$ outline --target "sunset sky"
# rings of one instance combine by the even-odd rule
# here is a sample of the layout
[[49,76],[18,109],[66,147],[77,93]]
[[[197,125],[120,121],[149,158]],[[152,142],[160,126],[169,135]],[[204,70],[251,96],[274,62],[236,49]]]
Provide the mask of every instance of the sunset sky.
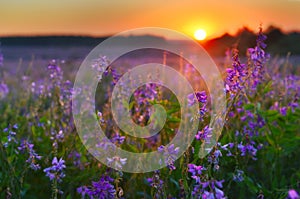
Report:
[[0,0],[0,36],[19,35],[78,35],[105,36],[129,29],[150,26],[155,26],[173,29],[192,36],[197,29],[205,29],[209,38],[219,36],[225,32],[234,33],[241,27],[246,26],[252,29],[257,30],[260,24],[265,28],[271,24],[281,27],[284,31],[296,30],[300,30],[300,0],[224,0],[220,1],[212,0],[208,1],[196,0],[167,0],[163,1],[159,0],[151,0],[149,1],[137,0],[53,0],[49,1],[43,0]]

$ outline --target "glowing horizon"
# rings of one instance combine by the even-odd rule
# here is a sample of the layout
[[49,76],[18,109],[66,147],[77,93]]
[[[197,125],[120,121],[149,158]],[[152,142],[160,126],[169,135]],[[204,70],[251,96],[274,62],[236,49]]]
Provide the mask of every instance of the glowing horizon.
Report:
[[207,40],[221,35],[225,33],[233,34],[240,29],[245,26],[256,32],[261,23],[264,30],[270,25],[277,26],[286,32],[291,31],[300,31],[300,25],[299,20],[300,1],[276,1],[266,0],[261,2],[260,0],[242,2],[237,0],[201,2],[189,0],[184,2],[167,0],[163,3],[157,0],[153,0],[148,2],[142,2],[137,0],[127,1],[116,1],[76,0],[72,1],[68,0],[62,1],[55,0],[46,2],[42,1],[28,0],[24,1],[10,0],[2,0],[0,4],[0,11],[1,15],[0,22],[0,36],[15,36],[58,35],[109,36],[128,29],[153,26],[172,29],[186,34],[193,37],[195,31],[199,29],[204,29],[207,34]]

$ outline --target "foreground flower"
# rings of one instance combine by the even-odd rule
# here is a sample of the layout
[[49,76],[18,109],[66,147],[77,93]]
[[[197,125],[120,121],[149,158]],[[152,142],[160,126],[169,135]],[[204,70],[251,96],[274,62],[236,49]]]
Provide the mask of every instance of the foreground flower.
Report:
[[197,101],[200,103],[205,104],[207,101],[207,96],[205,92],[206,91],[201,91],[203,92],[198,92],[192,93],[188,95],[188,104],[189,106],[193,106]]
[[300,197],[297,192],[293,189],[292,189],[288,191],[288,198],[291,199],[300,199]]
[[98,182],[92,182],[92,186],[82,186],[76,189],[79,194],[81,194],[82,198],[85,198],[86,195],[90,197],[90,198],[105,199],[110,198],[114,198],[115,193],[116,191],[113,185],[111,184],[114,180],[108,176],[104,175],[106,176],[102,176]]
[[210,127],[208,125],[204,127],[203,130],[199,131],[198,132],[195,136],[196,139],[199,140],[203,140],[203,141],[207,138],[211,136],[212,128],[208,128]]
[[202,173],[203,170],[207,170],[202,166],[198,166],[194,164],[188,164],[188,172],[192,174],[192,178],[196,180],[196,183],[200,183],[201,181],[200,182],[200,177]]
[[51,182],[52,181],[55,179],[59,182],[62,182],[62,178],[66,177],[65,176],[64,169],[66,168],[65,163],[65,162],[61,157],[58,161],[57,157],[54,157],[52,161],[52,166],[47,168],[43,170],[46,174],[47,178],[48,176]]

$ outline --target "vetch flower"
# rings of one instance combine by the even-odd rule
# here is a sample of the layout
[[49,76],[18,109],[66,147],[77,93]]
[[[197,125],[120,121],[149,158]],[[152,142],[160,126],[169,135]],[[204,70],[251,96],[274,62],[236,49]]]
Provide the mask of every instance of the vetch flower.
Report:
[[0,83],[0,99],[2,99],[6,97],[9,92],[9,90],[8,86],[4,83],[2,83],[4,82]]
[[58,182],[62,182],[62,178],[66,177],[65,176],[64,169],[66,168],[65,163],[65,162],[61,157],[58,161],[57,157],[54,157],[52,161],[52,166],[44,169],[43,171],[45,172],[47,177],[49,177],[50,181],[53,181],[55,178]]
[[162,196],[164,192],[164,182],[161,178],[160,180],[160,171],[154,171],[154,173],[153,177],[149,178],[147,178],[147,183],[156,190],[155,197],[157,198],[161,198],[161,194]]
[[23,140],[18,148],[18,150],[22,153],[24,153],[26,151],[28,152],[29,156],[26,162],[30,164],[30,168],[36,171],[37,170],[39,170],[41,168],[39,164],[36,163],[36,161],[41,159],[42,157],[37,154],[33,148],[34,146],[34,144],[32,144],[26,140]]
[[198,132],[195,136],[196,139],[199,140],[206,140],[204,139],[208,138],[208,134],[209,136],[212,131],[212,127],[211,129],[208,125],[204,127],[203,130],[199,131]]
[[244,88],[243,85],[245,78],[247,74],[247,70],[246,65],[241,63],[239,59],[238,52],[237,48],[233,50],[233,55],[232,59],[233,63],[232,64],[232,68],[227,68],[226,70],[227,74],[226,81],[225,85],[226,91],[230,93],[230,97],[233,98],[238,91]]
[[107,162],[109,166],[110,165],[114,166],[114,168],[118,170],[120,169],[120,170],[122,169],[122,165],[125,165],[127,160],[127,158],[120,158],[119,156],[115,156],[111,158],[107,158]]
[[207,96],[205,91],[200,91],[202,92],[197,92],[189,94],[188,97],[188,104],[189,106],[193,106],[198,100],[199,103],[206,104],[207,102]]
[[114,143],[118,144],[122,144],[124,142],[125,138],[125,136],[120,136],[120,135],[117,131],[117,134],[116,132],[111,141]]
[[243,174],[245,173],[241,170],[239,170],[237,169],[235,173],[234,175],[233,173],[233,180],[237,182],[242,182],[244,179]]
[[88,196],[91,198],[103,199],[114,198],[116,191],[112,183],[114,180],[110,177],[106,175],[103,175],[98,182],[96,182],[92,181],[92,186],[82,186],[78,188],[77,187],[77,191],[82,197],[83,198],[84,198],[86,194]]
[[18,143],[18,142],[15,137],[16,135],[15,129],[16,130],[18,129],[18,125],[16,123],[15,126],[14,124],[12,128],[10,125],[2,131],[4,132],[8,132],[7,139],[7,140],[3,145],[6,149],[11,142],[12,142],[16,144]]
[[252,60],[251,73],[251,79],[249,87],[250,85],[252,89],[252,90],[256,90],[257,85],[261,83],[265,74],[265,70],[264,65],[267,61],[269,58],[269,54],[265,53],[264,49],[266,48],[265,40],[268,38],[263,34],[262,29],[261,27],[260,27],[258,35],[256,42],[256,46],[253,48],[249,48],[248,51],[250,58],[251,62]]
[[[164,157],[164,161],[167,166],[168,164],[168,166],[170,170],[174,170],[177,168],[174,165],[175,160],[177,159],[177,155],[179,151],[179,147],[177,147],[175,148],[174,144],[172,144],[167,147],[162,145],[159,148],[158,146],[158,151],[159,153],[163,153]],[[162,160],[160,159],[159,161],[161,162]]]
[[3,62],[4,58],[2,53],[0,51],[0,67],[3,66]]
[[203,170],[207,170],[202,166],[198,166],[194,164],[188,164],[188,172],[192,174],[192,178],[196,180],[196,183],[200,184],[201,182],[200,176],[201,176]]
[[288,191],[288,199],[300,199],[300,197],[297,192],[293,189],[292,189]]

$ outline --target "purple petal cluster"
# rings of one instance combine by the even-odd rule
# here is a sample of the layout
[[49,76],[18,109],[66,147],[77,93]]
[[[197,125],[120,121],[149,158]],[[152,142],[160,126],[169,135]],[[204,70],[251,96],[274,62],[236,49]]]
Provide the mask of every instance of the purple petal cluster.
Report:
[[200,131],[198,131],[198,132],[195,136],[196,139],[199,140],[203,140],[203,141],[210,137],[211,131],[212,133],[212,127],[211,129],[208,125],[206,126]]
[[205,170],[207,170],[202,166],[198,166],[194,164],[188,164],[188,172],[192,174],[192,178],[197,181],[195,182],[197,183],[201,183],[201,178],[200,178],[202,174],[202,171]]
[[249,154],[252,158],[254,160],[258,159],[256,158],[256,154],[258,150],[259,148],[260,150],[260,147],[256,148],[256,143],[253,141],[249,141],[248,143],[244,144],[242,142],[238,144],[237,148],[240,150],[241,154],[241,156],[246,156],[244,155]]
[[63,78],[63,73],[56,60],[52,60],[49,64],[47,69],[48,69],[49,72],[49,76],[52,83],[51,86],[55,87],[56,86],[60,86]]
[[76,151],[72,151],[68,156],[68,158],[73,160],[73,164],[74,166],[79,168],[82,169],[83,169],[83,166],[81,162],[81,154]]
[[224,180],[218,181],[213,179],[205,182],[196,183],[192,192],[193,199],[194,198],[213,199],[224,199],[226,198],[224,193],[221,189],[223,188],[223,184]]
[[6,97],[9,92],[9,89],[7,85],[3,82],[1,83],[0,84],[0,99],[2,99]]
[[193,106],[198,100],[199,103],[206,104],[207,102],[207,96],[205,91],[200,91],[202,92],[197,92],[189,94],[188,97],[188,104],[189,106]]
[[23,140],[18,148],[18,150],[22,153],[23,153],[27,152],[29,155],[28,159],[25,161],[30,164],[30,168],[36,171],[37,170],[39,170],[41,168],[39,164],[35,163],[38,161],[36,160],[41,160],[42,156],[39,156],[35,151],[33,148],[34,146],[35,145],[31,143],[26,140]]
[[236,93],[244,88],[243,84],[245,80],[245,78],[247,74],[247,70],[246,65],[241,63],[239,59],[238,53],[238,49],[234,49],[232,59],[232,68],[228,68],[226,69],[227,75],[225,82],[226,82],[225,87],[227,92],[230,93],[230,97],[234,97]]
[[265,52],[266,45],[267,46],[264,41],[268,38],[263,34],[261,26],[259,32],[256,42],[256,46],[253,48],[249,48],[248,51],[251,62],[253,63],[250,69],[251,71],[251,80],[250,85],[253,90],[256,90],[257,85],[261,83],[263,79],[265,74],[265,70],[264,65],[267,61],[269,59],[269,55]]
[[300,197],[296,190],[292,189],[291,188],[288,192],[288,197],[286,198],[291,199],[300,199]]
[[49,177],[50,181],[57,180],[57,182],[62,182],[62,178],[66,177],[65,176],[64,169],[66,168],[65,163],[65,162],[61,157],[58,161],[57,157],[54,157],[52,161],[52,166],[44,169],[43,171],[45,172],[47,177]]
[[203,121],[203,119],[206,113],[208,112],[207,107],[207,95],[205,91],[200,91],[202,92],[197,92],[189,94],[187,97],[188,102],[188,106],[192,106],[197,102],[201,103],[200,104],[199,110],[198,112],[198,116],[200,121]]
[[114,166],[115,169],[121,170],[124,164],[125,166],[127,159],[128,158],[120,158],[119,156],[115,156],[111,158],[107,158],[107,164],[110,165]]
[[[179,151],[179,147],[177,147],[175,148],[174,144],[172,144],[167,147],[162,145],[159,148],[158,146],[158,151],[159,153],[163,153],[164,157],[164,161],[167,166],[168,164],[168,168],[171,170],[175,170],[177,168],[174,165],[175,160],[177,159],[177,155]],[[161,159],[160,162],[162,161]]]
[[116,133],[115,134],[112,138],[111,141],[116,144],[122,144],[124,142],[125,138],[125,136],[120,136],[120,135],[118,132]]
[[2,145],[7,148],[9,144],[13,142],[13,143],[17,144],[18,142],[15,137],[16,137],[16,132],[14,132],[18,129],[18,125],[16,124],[11,127],[9,124],[9,127],[6,128],[2,131],[5,132],[6,134],[6,132],[8,133],[7,137],[7,141]]
[[82,198],[85,198],[85,196],[89,196],[89,198],[94,199],[102,199],[115,198],[115,195],[116,191],[112,182],[114,182],[114,180],[110,177],[106,175],[103,175],[98,182],[95,182],[93,181],[91,186],[82,186],[76,189],[79,194],[81,194]]
[[233,180],[237,182],[242,182],[244,179],[243,174],[244,176],[244,171],[237,169],[234,174],[233,176]]
[[0,67],[4,66],[3,65],[4,57],[2,53],[0,51]]
[[155,198],[160,198],[161,196],[162,194],[163,196],[164,190],[164,182],[160,177],[160,173],[159,171],[155,171],[153,177],[149,178],[146,179],[148,184],[156,190],[155,196],[157,197]]

